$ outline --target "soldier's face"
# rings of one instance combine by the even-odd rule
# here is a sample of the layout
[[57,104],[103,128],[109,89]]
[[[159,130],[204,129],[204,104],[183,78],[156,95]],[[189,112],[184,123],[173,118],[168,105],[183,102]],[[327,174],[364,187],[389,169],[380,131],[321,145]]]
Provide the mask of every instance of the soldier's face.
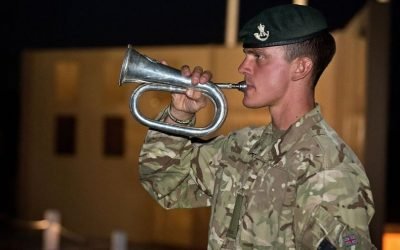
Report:
[[285,60],[285,52],[283,48],[279,46],[273,46],[275,47],[257,48],[248,48],[244,49],[245,57],[243,61],[238,68],[239,72],[243,74],[247,85],[247,87],[244,93],[243,104],[247,107],[252,108],[256,108],[279,105],[285,97],[289,83],[290,75],[290,63]]

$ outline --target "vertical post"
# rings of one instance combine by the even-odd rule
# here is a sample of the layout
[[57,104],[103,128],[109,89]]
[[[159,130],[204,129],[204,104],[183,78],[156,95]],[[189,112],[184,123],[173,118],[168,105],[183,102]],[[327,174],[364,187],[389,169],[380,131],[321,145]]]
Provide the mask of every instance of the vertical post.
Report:
[[386,183],[387,153],[388,101],[389,93],[390,43],[390,9],[388,4],[380,4],[375,1],[369,1],[368,6],[368,23],[364,26],[366,27],[367,41],[367,105],[366,109],[367,113],[365,151],[365,165],[366,171],[370,178],[372,191],[374,198],[376,211],[370,226],[371,236],[373,242],[378,249],[382,249],[382,236],[384,232],[384,225],[386,221]]
[[116,230],[112,232],[111,241],[111,250],[127,250],[127,237],[125,232],[118,230]]
[[225,33],[225,46],[229,48],[236,46],[237,42],[238,27],[239,11],[239,0],[227,0],[226,16]]
[[57,210],[46,210],[44,216],[44,218],[48,224],[47,228],[44,230],[43,235],[43,250],[59,250],[60,234],[61,233],[60,214]]

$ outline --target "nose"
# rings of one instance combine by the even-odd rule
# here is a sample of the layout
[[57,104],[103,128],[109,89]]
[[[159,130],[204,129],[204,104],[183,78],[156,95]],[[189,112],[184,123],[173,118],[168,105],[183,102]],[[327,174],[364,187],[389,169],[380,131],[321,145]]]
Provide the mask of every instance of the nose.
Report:
[[238,68],[238,72],[244,75],[248,73],[249,73],[250,70],[248,61],[245,57],[241,63]]

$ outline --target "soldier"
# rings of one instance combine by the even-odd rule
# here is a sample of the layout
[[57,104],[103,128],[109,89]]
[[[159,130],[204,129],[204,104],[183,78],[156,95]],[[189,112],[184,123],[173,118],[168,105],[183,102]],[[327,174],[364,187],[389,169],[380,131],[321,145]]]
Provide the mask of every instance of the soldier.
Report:
[[[320,76],[331,60],[335,52],[335,40],[327,30],[327,24],[321,13],[311,7],[289,4],[266,9],[246,23],[240,32],[245,57],[238,70],[242,74],[247,85],[243,99],[244,106],[251,108],[268,108],[272,123],[259,127],[247,127],[204,143],[180,136],[175,136],[152,130],[148,132],[140,156],[140,176],[143,186],[159,204],[168,209],[210,206],[212,210],[209,227],[208,249],[375,249],[370,240],[369,223],[374,212],[373,201],[369,181],[359,159],[324,119],[314,98],[314,90]],[[157,118],[171,124],[177,123],[192,126],[195,121],[195,113],[205,106],[206,98],[197,91],[189,90],[183,94],[173,94],[171,103]],[[211,73],[198,66],[191,71],[188,66],[182,66],[182,74],[191,78],[193,84],[201,84],[211,80]]]

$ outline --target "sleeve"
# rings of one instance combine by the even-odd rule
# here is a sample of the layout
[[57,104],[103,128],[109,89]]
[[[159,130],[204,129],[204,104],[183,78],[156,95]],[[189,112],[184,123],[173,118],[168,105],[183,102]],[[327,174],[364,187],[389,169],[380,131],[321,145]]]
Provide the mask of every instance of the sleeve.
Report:
[[165,208],[185,208],[206,206],[210,206],[212,197],[216,174],[219,169],[218,164],[214,164],[214,159],[220,157],[227,142],[224,136],[218,137],[207,143],[194,143],[187,138],[174,136],[155,131],[150,130],[147,135],[139,157],[139,168],[140,180],[143,186],[158,203]]
[[369,182],[362,168],[356,164],[350,163],[343,163],[333,169],[325,170],[316,173],[310,176],[305,182],[298,186],[298,204],[295,214],[295,223],[298,230],[297,241],[301,245],[301,249],[376,249],[371,242],[369,234],[369,224],[374,212],[372,194],[369,186]]

